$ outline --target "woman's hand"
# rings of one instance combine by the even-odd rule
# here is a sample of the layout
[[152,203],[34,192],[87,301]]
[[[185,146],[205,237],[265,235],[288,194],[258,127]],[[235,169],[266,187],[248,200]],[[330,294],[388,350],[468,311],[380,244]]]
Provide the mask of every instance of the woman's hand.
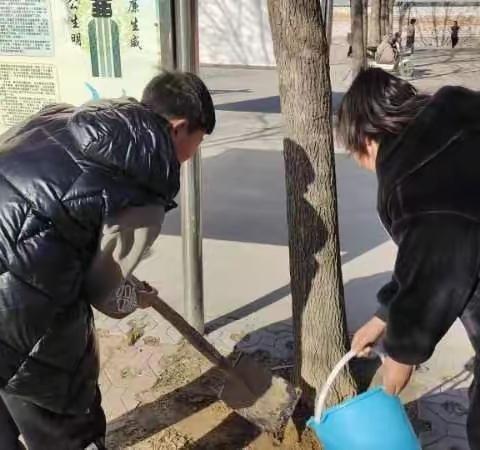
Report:
[[386,328],[386,323],[382,320],[375,316],[359,329],[355,334],[353,338],[351,348],[359,357],[366,356],[370,353],[372,347],[381,337],[384,333]]
[[407,365],[397,362],[388,356],[383,363],[383,382],[385,391],[392,395],[399,395],[409,382],[415,366]]
[[[404,364],[397,362],[390,357],[386,357],[383,366],[383,380],[385,391],[392,395],[399,395],[409,382],[413,372],[414,366]],[[370,352],[372,347],[382,336],[386,329],[386,323],[377,317],[374,317],[360,328],[355,334],[352,340],[352,350],[356,352],[357,356],[367,356]]]

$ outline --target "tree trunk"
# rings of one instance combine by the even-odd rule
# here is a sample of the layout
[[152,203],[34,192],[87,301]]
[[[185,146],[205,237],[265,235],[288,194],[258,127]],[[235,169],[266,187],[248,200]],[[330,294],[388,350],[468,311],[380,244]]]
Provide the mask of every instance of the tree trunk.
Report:
[[380,25],[381,7],[381,0],[371,0],[370,4],[369,31],[369,35],[368,39],[369,45],[373,47],[378,45],[381,41]]
[[[436,5],[432,5],[432,19],[433,35],[436,47],[438,48],[439,46],[439,40],[437,22],[437,9]],[[416,38],[418,37],[417,35]]]
[[394,29],[394,12],[395,0],[388,0],[388,13],[387,32],[388,34],[392,34],[396,31],[400,31]]
[[354,77],[361,69],[366,68],[366,56],[364,42],[364,37],[363,24],[364,22],[363,5],[364,0],[351,0],[351,19],[352,41],[352,48],[353,52],[352,57],[352,69]]
[[[331,89],[329,71],[329,49],[327,44],[319,0],[268,0],[268,6],[278,72],[281,103],[285,123],[284,154],[286,177],[291,283],[293,306],[293,318],[297,383],[302,387],[308,406],[313,406],[315,389],[322,385],[330,371],[348,348],[339,247],[336,188],[332,128]],[[332,400],[339,401],[354,392],[354,382],[349,372],[344,372],[338,379]]]
[[380,28],[381,40],[387,34],[388,30],[388,22],[389,0],[381,0],[381,9],[380,24]]
[[407,2],[399,5],[399,14],[398,31],[399,31],[403,34],[405,29],[408,25],[411,13],[412,4],[411,2]]
[[368,45],[368,32],[369,34],[368,27],[368,12],[369,0],[363,0],[363,37],[364,47],[365,51]]

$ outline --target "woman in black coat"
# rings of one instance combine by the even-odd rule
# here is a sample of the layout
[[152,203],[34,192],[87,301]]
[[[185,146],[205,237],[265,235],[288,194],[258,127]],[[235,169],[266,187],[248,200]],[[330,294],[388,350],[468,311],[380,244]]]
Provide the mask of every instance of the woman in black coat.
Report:
[[419,95],[412,85],[379,69],[369,69],[360,73],[343,99],[338,116],[338,135],[360,166],[376,172],[378,179],[378,211],[384,226],[399,248],[392,280],[379,291],[380,307],[375,316],[355,334],[351,347],[359,353],[368,352],[370,346],[383,337],[388,356],[384,365],[384,384],[387,391],[398,394],[408,383],[414,367],[430,358],[437,344],[458,317],[462,320],[476,352],[475,379],[470,392],[471,401],[467,427],[471,450],[480,450],[480,240],[480,94],[460,87],[444,87],[433,96]]

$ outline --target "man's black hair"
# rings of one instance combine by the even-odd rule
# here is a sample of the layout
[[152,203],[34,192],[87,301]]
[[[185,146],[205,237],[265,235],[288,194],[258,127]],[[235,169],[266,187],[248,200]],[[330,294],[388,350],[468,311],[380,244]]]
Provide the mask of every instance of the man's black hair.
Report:
[[147,85],[144,90],[142,98],[142,103],[150,107],[158,114],[168,119],[173,118],[184,118],[188,120],[190,131],[202,130],[209,135],[213,132],[216,123],[215,112],[211,96],[207,88],[201,79],[196,74],[185,72],[171,72],[165,71],[153,78]]
[[410,24],[412,24],[412,25],[416,23],[417,21],[417,19],[413,18],[410,20]]
[[381,143],[384,138],[398,136],[414,119],[430,100],[430,96],[419,94],[413,85],[402,79],[394,76],[379,68],[370,68],[360,72],[343,98],[338,112],[337,137],[345,146],[347,150],[353,153],[366,153],[365,140],[369,138]]

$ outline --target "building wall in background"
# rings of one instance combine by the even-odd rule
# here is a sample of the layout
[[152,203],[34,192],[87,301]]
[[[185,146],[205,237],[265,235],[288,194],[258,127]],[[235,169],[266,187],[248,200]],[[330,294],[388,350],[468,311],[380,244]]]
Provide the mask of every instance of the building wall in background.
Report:
[[200,59],[201,64],[256,66],[274,66],[275,62],[271,37],[266,0],[199,0]]
[[[215,65],[265,66],[270,67],[275,65],[271,35],[268,19],[267,0],[199,0],[200,60],[202,64]],[[431,1],[398,1],[395,7],[394,24],[394,31],[401,30],[405,41],[406,27],[410,18],[418,18],[416,47],[450,47],[450,30],[453,20],[457,20],[461,28],[459,47],[469,47],[480,46],[480,0],[447,1]],[[334,44],[346,43],[347,34],[350,30],[350,10],[348,0],[337,0],[334,5],[332,39]]]

